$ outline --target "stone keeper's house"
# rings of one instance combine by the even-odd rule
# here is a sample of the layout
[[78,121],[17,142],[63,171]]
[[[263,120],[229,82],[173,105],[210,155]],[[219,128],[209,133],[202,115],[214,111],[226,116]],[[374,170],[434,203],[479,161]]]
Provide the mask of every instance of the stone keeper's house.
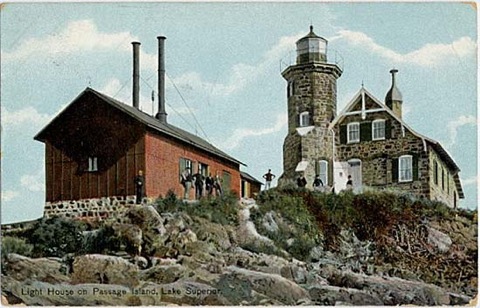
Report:
[[358,191],[367,186],[381,189],[390,188],[410,192],[417,196],[442,201],[455,208],[464,195],[459,177],[459,168],[449,154],[438,142],[416,132],[402,120],[402,96],[396,85],[395,76],[397,70],[391,70],[392,84],[383,102],[376,98],[362,86],[343,110],[337,114],[336,82],[343,72],[338,65],[327,61],[327,40],[316,35],[311,27],[311,33],[297,41],[297,53],[296,64],[287,67],[282,73],[287,82],[288,112],[288,134],[285,139],[283,149],[284,159],[284,173],[280,180],[280,184],[296,179],[303,172],[310,188],[316,174],[320,175],[323,182],[339,191],[346,188],[348,174],[352,177],[354,190]]

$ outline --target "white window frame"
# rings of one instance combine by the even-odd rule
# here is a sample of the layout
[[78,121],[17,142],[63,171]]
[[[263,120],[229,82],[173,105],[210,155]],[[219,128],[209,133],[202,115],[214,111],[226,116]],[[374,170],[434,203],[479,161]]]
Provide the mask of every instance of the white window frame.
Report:
[[[403,155],[398,158],[398,176],[399,182],[409,182],[413,181],[413,159],[412,155]],[[402,161],[405,161],[407,165],[406,168],[402,166]],[[405,173],[408,172],[409,170],[409,173]]]
[[98,158],[96,157],[89,157],[88,160],[88,172],[93,172],[98,171]]
[[[328,161],[324,160],[320,160],[319,163],[319,172],[318,174],[323,184],[324,185],[328,185]],[[323,169],[322,167],[323,165]]]
[[299,114],[299,126],[302,127],[310,126],[310,115],[308,111],[305,111]]
[[[372,123],[372,140],[385,140],[385,120],[383,119],[377,119],[379,120],[374,120]],[[380,132],[378,131],[382,131],[383,135],[381,136],[376,136],[376,132]],[[376,126],[381,123],[383,123],[383,130],[380,130],[381,127],[376,127]]]
[[[347,125],[347,143],[355,143],[360,141],[360,123],[358,122],[352,122]],[[356,137],[358,138],[351,138],[351,133],[355,132],[351,129],[356,126]]]

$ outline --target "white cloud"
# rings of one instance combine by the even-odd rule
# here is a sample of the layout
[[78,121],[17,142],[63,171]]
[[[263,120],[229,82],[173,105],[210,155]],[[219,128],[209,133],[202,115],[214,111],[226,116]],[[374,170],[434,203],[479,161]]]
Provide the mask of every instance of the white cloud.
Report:
[[33,192],[38,192],[43,191],[45,190],[44,175],[43,171],[39,170],[37,173],[29,175],[24,175],[20,178],[20,182],[21,186]]
[[466,179],[462,179],[462,182],[463,186],[474,185],[476,185],[478,182],[478,176],[474,176]]
[[13,200],[19,196],[19,192],[17,191],[10,190],[6,190],[1,192],[1,200],[4,202],[8,202]]
[[276,121],[273,127],[263,128],[264,129],[258,128],[239,128],[235,129],[232,135],[228,139],[221,143],[220,148],[230,150],[239,146],[244,139],[250,137],[256,137],[270,134],[275,133],[279,131],[284,128],[287,124],[287,114],[281,114],[277,116]]
[[10,111],[6,108],[2,106],[2,112],[1,116],[2,124],[6,126],[20,126],[27,125],[32,126],[32,125],[36,126],[40,126],[44,125],[51,119],[51,115],[38,112],[34,107],[29,106],[18,110]]
[[459,128],[466,125],[477,125],[477,120],[475,116],[471,115],[462,115],[451,121],[447,124],[447,128],[449,135],[449,140],[447,144],[448,148],[449,147],[453,146],[456,142],[458,131]]
[[462,37],[448,44],[427,44],[418,49],[408,53],[402,54],[376,43],[374,39],[362,32],[344,30],[340,30],[338,35],[332,38],[334,40],[343,39],[353,45],[362,47],[373,52],[390,61],[397,63],[413,64],[425,67],[433,67],[446,62],[452,58],[461,58],[476,55],[476,42],[469,37]]
[[2,52],[2,59],[5,61],[23,59],[33,56],[38,57],[39,54],[52,54],[56,55],[67,54],[74,52],[89,51],[109,51],[114,50],[131,51],[131,45],[127,43],[138,40],[128,32],[110,33],[100,32],[92,20],[79,20],[70,22],[64,30],[59,33],[55,33],[42,38],[32,38],[25,41],[18,46],[18,48],[10,52]]
[[270,68],[274,65],[278,65],[280,59],[285,56],[288,52],[294,48],[296,40],[300,37],[301,33],[294,35],[281,37],[277,43],[270,49],[266,52],[258,63],[252,64],[238,63],[232,66],[230,70],[230,75],[225,83],[214,83],[203,80],[201,75],[196,72],[188,72],[178,77],[174,78],[174,83],[180,88],[186,88],[193,91],[209,92],[208,94],[215,96],[227,96],[245,88],[248,84],[253,82]]

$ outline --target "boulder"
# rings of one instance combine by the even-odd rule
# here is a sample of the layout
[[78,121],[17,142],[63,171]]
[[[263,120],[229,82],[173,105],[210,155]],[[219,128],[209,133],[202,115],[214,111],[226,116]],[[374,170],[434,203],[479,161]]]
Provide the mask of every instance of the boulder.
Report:
[[214,305],[218,306],[222,305],[233,305],[222,295],[220,290],[207,284],[189,281],[177,281],[177,282],[166,284],[159,284],[148,282],[141,284],[139,288],[147,290],[151,289],[158,290],[160,293],[162,302],[171,303],[178,305],[187,305],[191,306],[196,305]]
[[142,250],[143,236],[142,230],[139,226],[132,224],[115,223],[111,226],[115,232],[115,235],[134,250],[133,253],[140,255]]
[[158,265],[143,271],[139,272],[139,279],[143,281],[149,281],[161,284],[172,283],[181,279],[188,276],[190,271],[182,265],[178,264],[172,265]]
[[133,287],[138,284],[138,267],[130,263],[122,258],[113,256],[95,254],[76,257],[73,264],[72,284],[89,283],[112,284],[118,284]]
[[29,279],[52,283],[67,282],[71,279],[67,275],[67,266],[58,258],[30,258],[17,254],[11,253],[6,256],[6,259],[4,270],[6,275],[16,280],[21,281]]
[[287,305],[293,305],[302,300],[306,302],[310,301],[309,295],[307,291],[288,279],[284,278],[279,275],[263,273],[240,268],[234,266],[230,266],[224,269],[224,279],[230,277],[238,281],[237,285],[234,285],[235,291],[239,286],[242,290],[241,292],[251,298],[253,296],[249,291],[250,289],[271,299]]
[[[7,292],[24,303],[28,306],[83,306],[106,305],[111,305],[122,306],[127,305],[128,299],[131,295],[130,289],[124,286],[114,285],[87,284],[71,285],[63,283],[59,284],[52,284],[44,282],[31,280],[22,282],[14,280],[9,277],[2,277],[2,293]],[[126,295],[117,295],[123,291]],[[99,294],[100,289],[103,294]]]
[[198,240],[207,242],[212,243],[221,250],[225,250],[229,249],[232,245],[229,234],[228,229],[227,231],[228,226],[224,226],[220,224],[213,223],[203,218],[198,217],[194,217],[193,220],[194,223],[191,229],[196,233]]
[[452,241],[448,235],[436,229],[429,227],[427,227],[428,233],[428,243],[434,246],[440,253],[444,253],[448,251],[452,245]]

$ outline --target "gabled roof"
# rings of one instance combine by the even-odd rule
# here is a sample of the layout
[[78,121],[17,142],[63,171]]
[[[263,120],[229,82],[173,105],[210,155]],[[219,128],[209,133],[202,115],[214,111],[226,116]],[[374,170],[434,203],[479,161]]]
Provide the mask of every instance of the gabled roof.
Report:
[[430,145],[439,155],[447,165],[450,169],[457,173],[455,177],[454,177],[456,185],[460,198],[463,198],[464,194],[458,175],[460,169],[446,149],[443,148],[441,144],[437,141],[418,133],[411,128],[388,107],[380,101],[369,92],[362,86],[361,88],[354,96],[347,105],[330,124],[330,128],[332,128],[344,119],[347,115],[347,114],[356,103],[359,98],[363,95],[367,96],[373,100],[373,102],[377,104],[379,108],[386,112],[397,121],[412,134],[422,139],[426,143]]
[[243,178],[251,182],[257,183],[261,185],[262,185],[264,184],[249,174],[245,172],[241,171],[240,174],[241,178]]
[[62,116],[66,109],[77,101],[85,94],[90,93],[96,96],[106,103],[143,124],[157,133],[167,135],[188,144],[234,163],[245,165],[245,164],[228,155],[203,139],[186,131],[167,123],[164,123],[132,106],[123,103],[113,98],[87,87],[77,98],[49,123],[34,137],[34,139],[43,142],[45,141],[45,134],[56,119]]

